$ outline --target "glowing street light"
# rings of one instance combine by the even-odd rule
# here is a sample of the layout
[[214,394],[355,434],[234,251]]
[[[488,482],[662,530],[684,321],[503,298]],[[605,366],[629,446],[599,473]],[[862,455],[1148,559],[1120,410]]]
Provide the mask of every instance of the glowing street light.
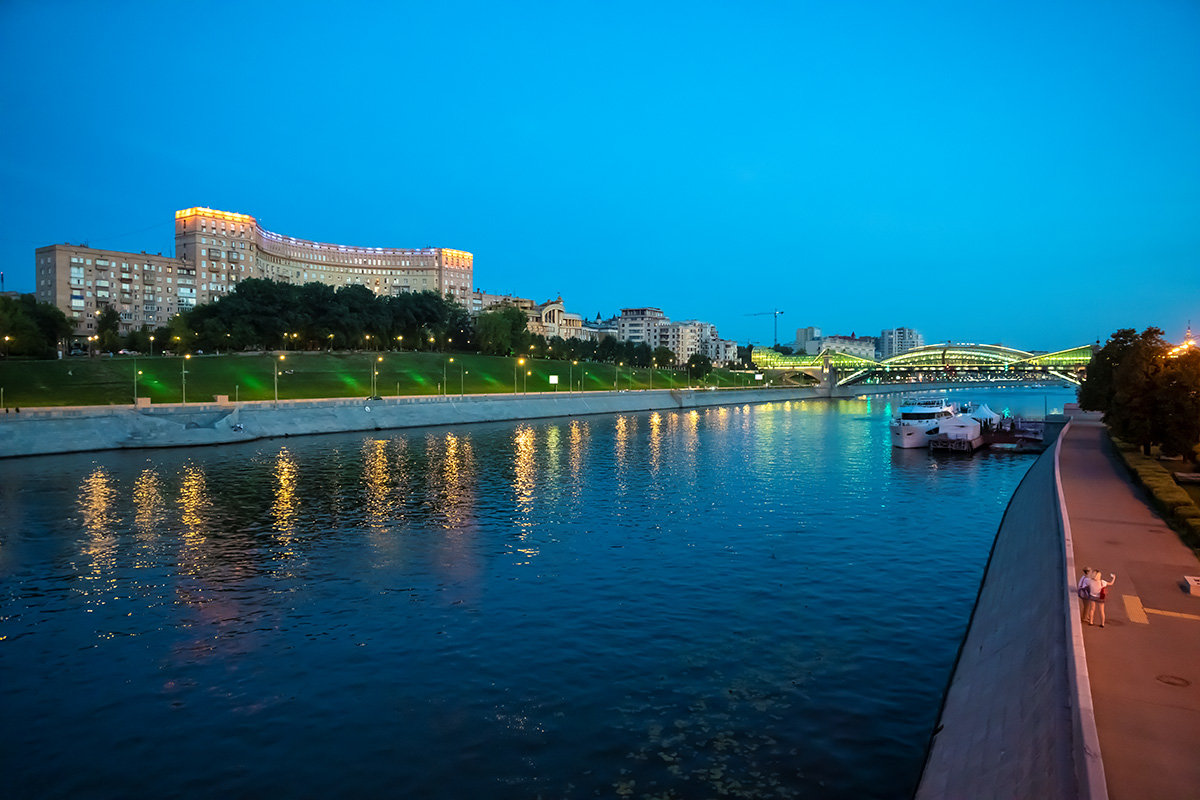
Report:
[[517,372],[518,366],[523,366],[525,362],[525,358],[518,358],[514,364],[514,395],[517,394],[518,385],[517,380]]
[[12,336],[6,335],[3,337],[4,345],[4,352],[6,358],[8,355],[10,344],[13,338]]
[[652,359],[650,371],[649,385],[649,389],[653,391],[653,385],[654,369],[656,362],[654,359]]
[[570,373],[570,378],[569,391],[574,391],[573,372],[574,366],[578,364],[578,360],[574,360],[571,362]]
[[154,348],[155,336],[150,334],[149,339],[151,350],[151,356],[154,357]]
[[136,360],[134,363],[133,390],[134,405],[137,406],[138,394],[138,376],[143,375],[142,371],[136,369]]
[[447,360],[443,360],[443,373],[442,392],[443,396],[448,395],[447,386],[447,363],[453,363],[455,358],[451,357]]
[[279,363],[285,360],[286,355],[280,354],[277,361],[273,361],[274,373],[274,402],[276,409],[278,405],[278,387]]
[[181,388],[182,403],[186,405],[186,373],[187,375],[186,365],[192,354],[185,354],[184,358],[181,361],[181,380],[182,390]]
[[619,371],[619,367],[623,366],[623,362],[618,362],[614,366],[614,391],[618,389]]

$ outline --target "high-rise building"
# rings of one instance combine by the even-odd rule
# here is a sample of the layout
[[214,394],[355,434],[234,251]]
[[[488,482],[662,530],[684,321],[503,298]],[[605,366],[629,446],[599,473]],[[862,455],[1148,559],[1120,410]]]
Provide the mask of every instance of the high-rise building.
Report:
[[623,308],[618,319],[618,336],[620,340],[642,343],[655,347],[657,339],[656,332],[659,327],[670,323],[661,309],[650,307],[640,308]]
[[913,329],[901,327],[881,331],[877,348],[879,361],[921,347],[925,344],[922,334]]
[[173,314],[221,298],[247,278],[262,278],[295,284],[317,282],[337,287],[361,284],[379,296],[395,296],[406,292],[433,291],[470,307],[473,278],[473,254],[448,248],[373,248],[322,243],[290,237],[265,230],[253,216],[197,207],[176,212],[176,257],[96,249],[81,245],[57,244],[36,249],[35,255],[36,299],[56,305],[74,321],[77,335],[90,335],[103,308],[112,307],[120,314],[122,331],[164,324]]
[[795,350],[799,353],[806,353],[815,355],[819,352],[821,343],[821,328],[811,327],[800,328],[796,330]]

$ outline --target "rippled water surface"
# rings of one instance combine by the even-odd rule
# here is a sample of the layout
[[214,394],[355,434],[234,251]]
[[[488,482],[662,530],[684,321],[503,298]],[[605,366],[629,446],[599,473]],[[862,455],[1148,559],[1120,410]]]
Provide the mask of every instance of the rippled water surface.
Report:
[[[270,441],[222,448],[114,453],[0,462],[0,765],[9,797],[369,795],[404,797],[903,797],[910,793],[997,526],[1010,495],[1031,462],[1029,456],[938,457],[890,448],[887,427],[895,398],[791,403]],[[1061,393],[976,391],[971,398],[1037,415],[1071,398]]]

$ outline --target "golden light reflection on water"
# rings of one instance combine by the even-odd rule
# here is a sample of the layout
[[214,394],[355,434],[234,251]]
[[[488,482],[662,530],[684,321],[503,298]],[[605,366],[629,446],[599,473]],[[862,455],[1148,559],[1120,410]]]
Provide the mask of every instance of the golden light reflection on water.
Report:
[[560,451],[562,434],[560,425],[555,424],[547,426],[545,432],[546,444],[545,448],[546,456],[546,472],[550,475],[558,475],[560,463]]
[[432,465],[429,474],[431,483],[437,481],[431,488],[430,496],[437,499],[437,511],[443,516],[443,527],[451,530],[460,531],[469,518],[474,502],[475,476],[474,453],[470,437],[447,433],[440,440],[430,435],[427,450],[438,463]]
[[[89,580],[100,580],[105,574],[110,575],[105,585],[115,589],[115,577],[112,573],[115,567],[117,539],[113,534],[121,519],[115,513],[117,490],[111,475],[102,467],[97,466],[83,481],[80,487],[78,503],[83,517],[83,527],[91,535],[82,549],[83,555],[90,557],[93,570]],[[85,589],[84,594],[102,593],[105,587],[98,582],[93,589]],[[100,598],[99,605],[105,602]]]
[[282,448],[276,458],[272,471],[275,482],[275,494],[271,511],[274,529],[289,536],[294,534],[300,511],[298,493],[299,467],[287,448]]
[[78,503],[83,519],[83,527],[92,536],[93,541],[111,535],[115,526],[119,524],[120,520],[115,513],[116,489],[109,473],[102,467],[98,466],[82,480],[78,495]]
[[570,425],[569,432],[569,467],[575,487],[574,494],[579,496],[579,485],[582,475],[587,444],[590,434],[590,429],[588,423],[578,420],[573,420]]
[[662,440],[663,436],[662,425],[663,421],[662,416],[659,412],[652,412],[649,418],[649,438],[648,442],[649,454],[649,466],[651,474],[657,474],[662,461]]
[[513,435],[514,455],[513,465],[514,477],[513,487],[515,504],[520,515],[518,523],[523,529],[529,527],[532,521],[533,499],[536,486],[537,467],[536,462],[536,433],[532,427],[522,424],[517,427]]
[[368,528],[375,532],[380,532],[386,529],[395,517],[396,502],[393,496],[393,485],[389,464],[387,440],[369,440],[363,443],[362,454],[363,471],[362,478],[364,494],[364,520]]
[[696,455],[698,447],[700,413],[694,409],[688,412],[683,423],[683,450],[694,459]]
[[138,534],[143,537],[148,537],[155,533],[164,520],[166,507],[162,483],[156,471],[152,469],[145,469],[136,478],[133,489],[134,521]]
[[208,492],[206,475],[203,469],[189,463],[182,469],[179,496],[177,501],[181,514],[181,520],[185,542],[192,547],[198,546],[204,542],[212,501]]

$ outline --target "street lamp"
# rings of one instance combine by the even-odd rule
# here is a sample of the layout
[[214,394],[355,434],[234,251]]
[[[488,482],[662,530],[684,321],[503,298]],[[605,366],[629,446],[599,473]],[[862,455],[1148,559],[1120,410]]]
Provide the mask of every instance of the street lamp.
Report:
[[514,364],[514,395],[517,394],[518,385],[517,382],[517,370],[518,366],[523,366],[525,362],[525,358],[518,358]]
[[527,370],[524,377],[523,382],[523,393],[527,394],[528,386],[528,377],[532,375],[531,370]]
[[573,367],[579,363],[576,359],[571,362],[570,373],[570,378],[569,391],[574,391],[573,374]]
[[430,336],[428,340],[430,345],[430,351],[432,351],[435,340],[434,336]]
[[652,359],[650,371],[649,385],[649,389],[653,391],[653,385],[654,369],[656,362],[654,359]]
[[383,356],[378,356],[375,363],[372,366],[372,382],[371,397],[374,398],[378,396],[377,386],[378,382],[377,378],[379,373],[378,370],[378,364],[383,361]]
[[191,354],[186,354],[181,362],[181,383],[182,387],[181,391],[182,403],[186,405],[186,376],[187,372],[186,367],[187,361],[191,359]]
[[462,364],[460,362],[460,397],[465,395],[465,371]]
[[150,334],[149,339],[151,350],[151,356],[154,357],[154,346],[155,336]]
[[279,369],[278,371],[279,362],[285,361],[285,355],[281,354],[278,358],[278,361],[273,361],[274,373],[274,400],[276,409],[278,405],[278,381]]
[[137,406],[138,394],[138,377],[142,374],[142,370],[136,370],[136,360],[133,365],[135,366],[133,380],[133,391],[134,405]]
[[9,344],[12,339],[11,336],[6,335],[3,337],[4,345],[4,353],[6,358],[8,356],[9,348]]
[[614,366],[614,391],[618,389],[619,371],[619,367],[623,366],[623,362],[618,362]]
[[447,360],[444,359],[443,364],[443,373],[442,392],[444,396],[448,394],[447,385],[447,363],[453,363],[455,358],[451,357]]
[[397,344],[397,349],[398,351],[402,350],[402,342],[403,336],[399,335],[395,337]]

